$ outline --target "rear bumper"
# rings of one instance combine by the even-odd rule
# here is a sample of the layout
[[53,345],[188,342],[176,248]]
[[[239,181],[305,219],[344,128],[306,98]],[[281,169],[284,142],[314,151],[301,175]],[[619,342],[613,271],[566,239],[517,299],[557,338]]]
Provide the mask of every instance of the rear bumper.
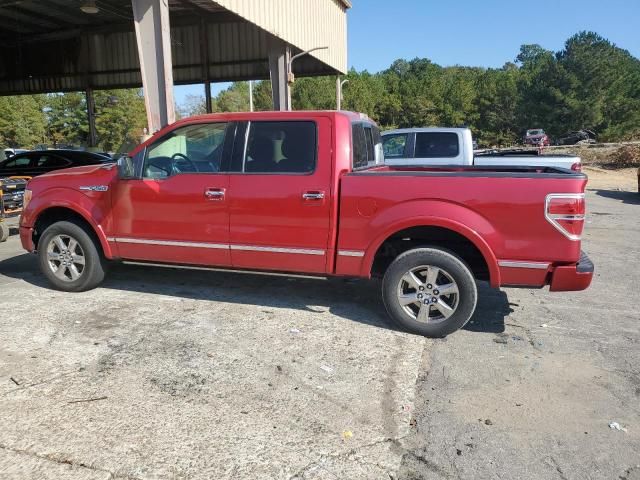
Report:
[[550,283],[550,291],[574,291],[585,290],[591,283],[594,271],[594,264],[584,252],[581,252],[580,260],[575,264],[564,266],[557,266],[553,271]]
[[594,265],[585,253],[581,252],[580,260],[576,263],[567,265],[556,265],[546,262],[508,261],[504,260],[499,262],[501,286],[535,288],[541,288],[546,285],[550,285],[550,291],[578,291],[588,288],[592,280],[594,269]]
[[33,243],[33,228],[26,227],[20,226],[19,229],[20,238],[23,248],[28,251],[32,253],[35,249],[35,245]]

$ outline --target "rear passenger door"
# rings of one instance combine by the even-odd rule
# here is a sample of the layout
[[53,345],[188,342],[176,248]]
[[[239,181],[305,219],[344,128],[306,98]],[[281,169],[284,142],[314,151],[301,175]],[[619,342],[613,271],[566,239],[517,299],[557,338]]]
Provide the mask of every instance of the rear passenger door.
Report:
[[331,122],[329,118],[316,117],[308,120],[300,119],[288,121],[254,121],[242,123],[237,136],[229,180],[230,241],[232,265],[238,268],[254,268],[270,270],[326,273],[330,223],[332,162],[331,143]]

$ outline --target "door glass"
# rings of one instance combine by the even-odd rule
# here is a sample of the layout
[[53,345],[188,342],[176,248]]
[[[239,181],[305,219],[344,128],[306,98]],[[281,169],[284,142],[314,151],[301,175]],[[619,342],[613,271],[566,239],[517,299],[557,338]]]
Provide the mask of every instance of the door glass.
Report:
[[454,133],[421,132],[416,134],[415,158],[422,158],[455,157],[459,155],[458,136]]
[[24,156],[25,157],[11,158],[13,159],[7,161],[3,166],[3,168],[16,168],[25,167],[29,166],[31,159],[30,157]]
[[384,157],[389,159],[396,158],[401,158],[405,157],[405,148],[407,140],[407,134],[397,134],[393,135],[385,135],[383,138],[383,143]]
[[221,168],[222,154],[227,123],[212,123],[185,126],[172,131],[148,148],[143,171],[143,178],[160,179],[183,173],[212,173],[219,172]]
[[316,160],[317,142],[316,124],[311,121],[300,121],[266,122],[250,122],[246,151],[243,161],[243,171],[251,173],[312,173],[315,169]]
[[48,155],[43,155],[38,158],[37,163],[37,167],[42,168],[53,168],[51,169],[60,168],[69,165],[70,162],[62,158],[52,156]]

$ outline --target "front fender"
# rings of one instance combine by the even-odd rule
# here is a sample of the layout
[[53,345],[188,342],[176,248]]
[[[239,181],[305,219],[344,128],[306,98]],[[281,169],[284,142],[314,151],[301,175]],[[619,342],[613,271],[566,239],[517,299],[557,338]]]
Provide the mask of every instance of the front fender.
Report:
[[497,261],[489,242],[498,235],[495,229],[488,220],[476,212],[465,206],[451,202],[439,200],[424,199],[403,202],[381,212],[371,220],[370,227],[376,234],[366,250],[361,267],[363,276],[369,276],[372,268],[375,255],[384,241],[399,231],[414,227],[429,226],[445,228],[454,231],[469,240],[482,254],[488,267],[490,278],[490,284],[494,287],[500,286],[500,274]]
[[65,187],[54,187],[37,193],[32,199],[21,217],[20,225],[29,228],[33,228],[38,218],[47,210],[53,208],[66,208],[81,216],[92,228],[99,240],[106,258],[114,258],[113,253],[108,241],[104,226],[108,223],[110,202],[109,192],[81,191]]

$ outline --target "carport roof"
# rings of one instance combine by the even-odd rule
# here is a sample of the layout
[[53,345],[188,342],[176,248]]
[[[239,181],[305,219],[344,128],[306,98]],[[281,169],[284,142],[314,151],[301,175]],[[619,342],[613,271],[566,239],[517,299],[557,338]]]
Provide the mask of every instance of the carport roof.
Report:
[[[346,10],[351,6],[348,0],[169,0],[174,82],[180,84],[269,78],[268,55],[270,42],[283,41],[291,45],[293,54],[319,46],[330,47],[301,58],[293,64],[297,76],[334,74],[346,71]],[[97,0],[98,14],[86,14],[79,9],[85,0],[0,0],[0,95],[81,90],[88,88],[117,88],[142,86],[134,27],[131,0]]]

